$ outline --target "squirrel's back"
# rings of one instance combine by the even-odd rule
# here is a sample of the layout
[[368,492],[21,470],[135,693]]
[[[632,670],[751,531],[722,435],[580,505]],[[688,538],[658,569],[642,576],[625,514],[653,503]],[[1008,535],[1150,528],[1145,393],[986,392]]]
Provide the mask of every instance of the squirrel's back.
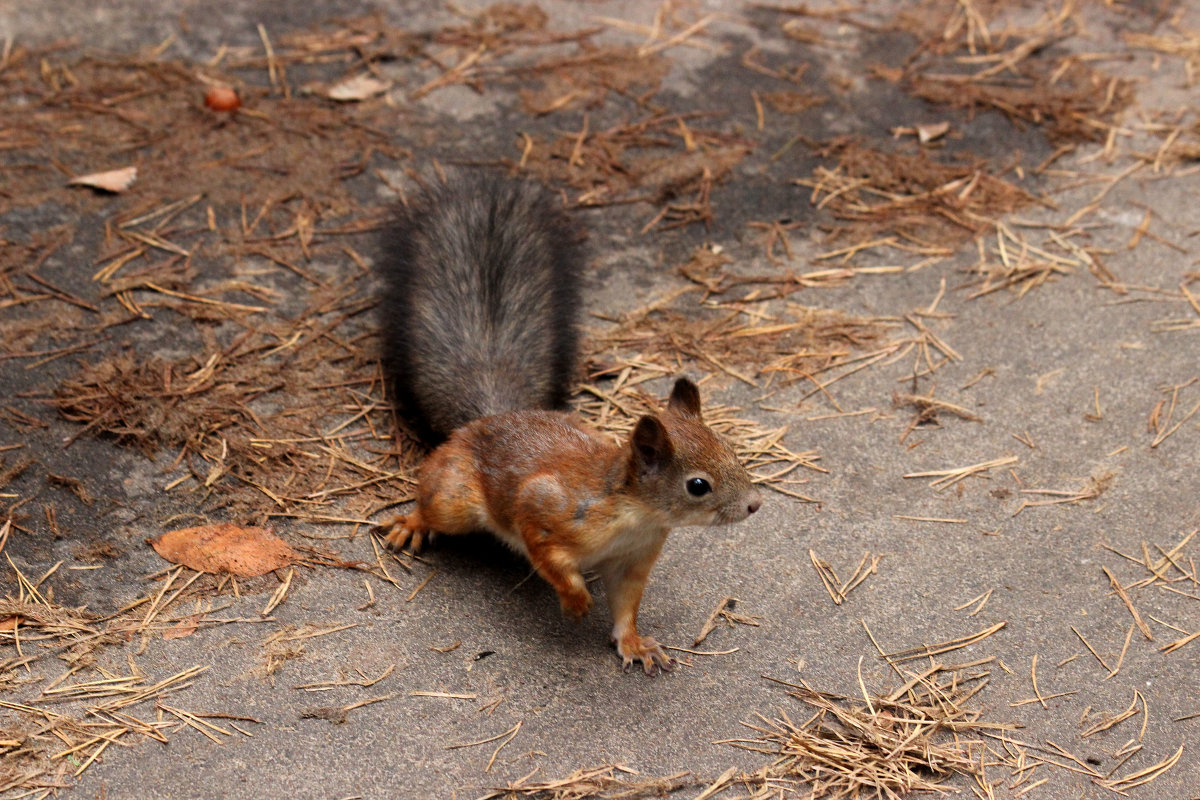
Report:
[[382,304],[384,367],[399,406],[421,435],[436,442],[473,419],[519,409],[553,409],[565,406],[577,362],[581,259],[579,238],[565,212],[540,189],[528,183],[493,177],[457,176],[451,183],[425,191],[409,208],[400,212],[385,231],[379,270],[385,282]]

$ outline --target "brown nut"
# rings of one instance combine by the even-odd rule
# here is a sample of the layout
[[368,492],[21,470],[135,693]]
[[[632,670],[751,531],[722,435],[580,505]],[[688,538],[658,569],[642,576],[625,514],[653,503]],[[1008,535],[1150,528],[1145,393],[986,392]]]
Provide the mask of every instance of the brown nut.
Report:
[[241,103],[239,96],[233,88],[225,86],[211,86],[206,93],[204,101],[206,106],[215,111],[231,112],[240,107]]

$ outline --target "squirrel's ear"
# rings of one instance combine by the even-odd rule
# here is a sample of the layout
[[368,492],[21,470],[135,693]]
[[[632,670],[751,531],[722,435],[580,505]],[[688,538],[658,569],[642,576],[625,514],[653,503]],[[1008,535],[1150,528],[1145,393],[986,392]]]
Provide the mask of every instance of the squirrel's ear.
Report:
[[699,390],[695,384],[687,378],[681,377],[676,381],[668,402],[668,409],[675,413],[687,416],[692,416],[698,419],[701,417],[701,403]]
[[662,470],[673,456],[673,449],[666,428],[658,418],[652,415],[646,415],[639,419],[631,435],[632,458],[640,474],[651,474]]

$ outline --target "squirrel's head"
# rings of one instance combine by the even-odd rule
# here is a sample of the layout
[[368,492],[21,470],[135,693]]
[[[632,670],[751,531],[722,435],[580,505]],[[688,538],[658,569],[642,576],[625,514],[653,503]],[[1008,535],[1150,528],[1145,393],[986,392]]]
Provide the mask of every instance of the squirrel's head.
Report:
[[761,506],[762,496],[731,447],[705,424],[702,418],[699,389],[687,378],[679,378],[674,385],[665,413],[644,416],[637,422],[630,439],[630,469],[641,490],[642,495],[664,512],[677,525],[711,525],[735,523],[744,520]]

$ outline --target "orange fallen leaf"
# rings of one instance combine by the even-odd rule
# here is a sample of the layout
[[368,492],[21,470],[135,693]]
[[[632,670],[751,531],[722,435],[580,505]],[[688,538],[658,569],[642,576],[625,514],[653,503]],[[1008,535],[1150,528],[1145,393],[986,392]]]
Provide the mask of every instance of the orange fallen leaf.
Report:
[[13,615],[0,620],[0,631],[8,631],[15,630],[17,626],[25,621],[24,617],[20,615]]
[[297,558],[296,554],[289,545],[264,528],[239,526],[224,523],[174,530],[146,540],[160,556],[176,564],[181,564],[197,571],[211,573],[229,573],[242,577],[255,577],[289,565]]
[[133,166],[124,168],[75,177],[68,181],[68,185],[80,185],[115,193],[123,192],[130,187],[137,177],[137,167]]

